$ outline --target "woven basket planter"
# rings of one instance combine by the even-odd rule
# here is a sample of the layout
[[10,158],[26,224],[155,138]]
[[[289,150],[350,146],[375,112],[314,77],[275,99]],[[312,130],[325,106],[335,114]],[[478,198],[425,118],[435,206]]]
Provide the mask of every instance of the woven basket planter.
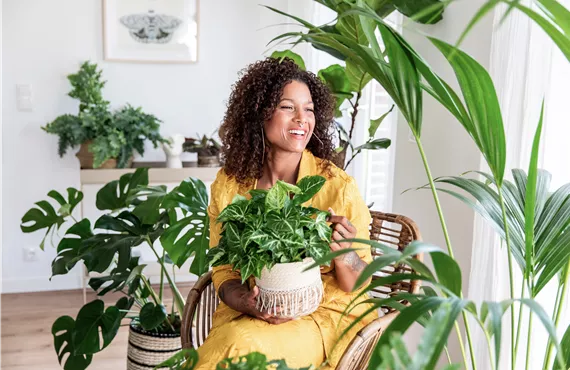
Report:
[[180,334],[159,334],[146,331],[133,321],[130,326],[127,359],[127,370],[147,370],[152,369],[159,364],[167,360],[177,352],[181,350],[181,341]]
[[260,291],[257,302],[257,308],[260,310],[282,318],[296,318],[308,315],[317,309],[323,297],[323,286],[321,278],[320,269],[318,266],[307,271],[302,271],[315,262],[312,258],[308,258],[301,262],[277,264],[269,270],[265,267],[262,271],[261,277],[255,279],[256,284]]

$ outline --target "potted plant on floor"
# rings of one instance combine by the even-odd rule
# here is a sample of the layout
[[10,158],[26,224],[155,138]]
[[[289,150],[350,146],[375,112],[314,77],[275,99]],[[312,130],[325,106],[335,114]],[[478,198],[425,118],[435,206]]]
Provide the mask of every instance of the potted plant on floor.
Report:
[[213,135],[209,136],[203,135],[200,139],[200,134],[197,138],[187,138],[183,146],[185,151],[188,152],[197,153],[198,159],[198,167],[220,167],[219,155],[221,150],[221,145],[214,139]]
[[326,221],[328,213],[312,207],[303,207],[303,203],[311,199],[321,188],[326,180],[320,176],[309,176],[300,180],[296,186],[279,181],[269,190],[250,190],[251,199],[238,195],[220,214],[217,220],[222,223],[223,230],[219,245],[210,251],[208,258],[213,266],[230,265],[241,273],[243,283],[252,275],[259,290],[258,309],[271,312],[278,316],[295,318],[309,314],[318,308],[323,294],[323,289],[319,267],[314,263],[330,251],[331,230]]
[[61,157],[73,147],[80,146],[80,150],[77,154],[81,168],[100,168],[131,167],[133,154],[136,150],[140,155],[144,154],[144,140],[150,140],[156,149],[158,144],[165,141],[159,133],[161,121],[154,116],[143,112],[141,108],[135,108],[128,105],[114,112],[109,111],[109,102],[103,99],[102,90],[106,82],[101,79],[102,72],[95,63],[84,62],[77,73],[69,75],[68,79],[72,86],[69,96],[79,101],[79,111],[77,115],[65,114],[58,117],[43,128],[46,132],[59,136],[58,152]]
[[[26,233],[41,231],[45,234],[40,246],[43,250],[45,241],[65,225],[71,224],[56,247],[58,253],[51,266],[53,276],[68,274],[77,265],[83,264],[88,272],[96,272],[104,275],[90,278],[88,285],[101,297],[113,292],[119,292],[125,296],[106,308],[102,300],[97,299],[84,305],[79,311],[75,319],[69,316],[59,317],[52,326],[55,347],[60,363],[68,370],[81,370],[88,367],[94,354],[104,350],[114,339],[124,318],[130,319],[128,370],[158,365],[180,350],[180,316],[184,308],[185,301],[177,286],[174,276],[174,268],[179,268],[192,256],[191,272],[197,275],[207,271],[206,254],[209,242],[209,222],[207,214],[208,198],[206,188],[200,180],[188,179],[168,193],[165,186],[148,186],[148,169],[142,168],[107,184],[97,193],[96,204],[98,209],[106,213],[93,224],[87,219],[76,221],[72,214],[83,198],[83,194],[72,188],[67,189],[67,198],[53,190],[48,193],[50,200],[41,200],[22,217],[21,230]],[[144,245],[152,250],[160,267],[160,279],[156,288],[145,274],[146,265],[140,263],[133,250]],[[164,286],[170,287],[173,298],[172,306],[168,311],[164,299]]]

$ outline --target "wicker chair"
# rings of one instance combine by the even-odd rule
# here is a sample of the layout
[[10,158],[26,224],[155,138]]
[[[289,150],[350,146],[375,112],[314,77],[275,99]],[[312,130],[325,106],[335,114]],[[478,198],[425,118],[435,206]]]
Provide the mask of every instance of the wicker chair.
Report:
[[[218,305],[219,301],[211,280],[211,271],[201,277],[190,291],[184,310],[181,334],[183,348],[197,348],[203,344],[211,328],[213,314]],[[373,350],[381,334],[398,313],[389,307],[382,307],[383,316],[375,320],[359,331],[345,351],[336,368],[340,370],[358,370],[366,368]],[[372,219],[370,227],[370,239],[378,241],[401,251],[413,240],[422,240],[416,223],[405,216],[371,211]],[[418,281],[405,281],[376,288],[370,294],[375,297],[387,297],[398,292],[407,292],[414,293],[418,291],[420,285]],[[376,277],[397,273],[412,273],[413,271],[409,266],[401,264],[387,267],[378,272]],[[382,254],[372,249],[373,257]],[[414,257],[421,260],[421,254]]]

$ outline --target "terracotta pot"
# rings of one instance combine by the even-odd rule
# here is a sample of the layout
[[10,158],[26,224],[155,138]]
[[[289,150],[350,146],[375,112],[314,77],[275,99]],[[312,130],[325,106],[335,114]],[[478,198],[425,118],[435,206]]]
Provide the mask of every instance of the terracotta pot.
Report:
[[198,167],[219,167],[220,165],[219,157],[217,156],[202,156],[198,155]]
[[[79,160],[81,169],[93,169],[94,155],[90,152],[89,152],[88,148],[91,143],[91,140],[81,144],[79,151],[76,154],[76,156]],[[103,163],[98,169],[112,169],[117,168],[117,159],[111,158]],[[133,157],[131,157],[128,162],[126,167],[129,168],[132,166],[133,161]]]
[[180,334],[160,334],[144,330],[137,322],[131,321],[129,333],[127,360],[127,370],[149,370],[168,359],[176,353],[181,350],[181,343]]

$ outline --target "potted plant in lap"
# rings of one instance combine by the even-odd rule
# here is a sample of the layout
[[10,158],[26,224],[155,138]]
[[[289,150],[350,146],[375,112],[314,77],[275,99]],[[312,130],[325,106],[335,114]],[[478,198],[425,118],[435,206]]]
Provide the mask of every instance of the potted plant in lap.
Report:
[[199,139],[191,138],[187,138],[183,146],[185,151],[190,152],[197,153],[198,159],[198,167],[220,167],[219,154],[221,150],[221,145],[211,136],[209,137],[204,134],[201,138],[198,134]]
[[78,115],[65,114],[58,117],[52,122],[43,127],[44,131],[59,136],[58,152],[62,157],[68,150],[80,144],[80,149],[77,155],[80,161],[81,168],[102,168],[129,167],[132,162],[132,157],[135,150],[140,154],[144,155],[144,140],[150,140],[156,149],[158,143],[166,141],[159,135],[159,130],[161,121],[154,116],[143,112],[141,108],[135,108],[128,105],[114,112],[109,111],[109,102],[102,98],[102,89],[107,82],[101,79],[102,71],[97,69],[97,64],[84,62],[77,73],[69,75],[68,79],[72,86],[69,96],[80,101]]
[[237,195],[229,205],[218,216],[217,221],[223,223],[223,230],[219,245],[211,250],[208,257],[213,266],[230,264],[241,273],[243,283],[253,275],[260,292],[258,299],[258,309],[268,311],[281,317],[298,317],[314,312],[320,303],[323,291],[319,267],[313,263],[330,252],[331,229],[326,222],[328,213],[312,207],[305,207],[301,205],[311,199],[323,186],[325,179],[319,176],[309,176],[300,180],[296,186],[279,181],[269,190],[253,190],[249,191],[250,199]]
[[[89,219],[75,220],[71,214],[83,199],[83,194],[72,188],[67,189],[67,199],[54,189],[48,193],[50,200],[41,200],[22,217],[21,230],[26,233],[40,231],[46,233],[40,245],[44,249],[44,240],[53,238],[53,234],[68,223],[72,223],[57,246],[57,255],[52,264],[52,276],[68,274],[78,262],[84,264],[88,272],[100,272],[104,276],[91,278],[87,284],[101,297],[113,292],[120,292],[125,296],[106,308],[102,300],[97,299],[82,306],[75,319],[67,315],[58,318],[53,325],[54,346],[60,362],[66,370],[82,370],[89,366],[93,355],[105,349],[115,337],[124,318],[130,319],[128,369],[138,369],[141,365],[154,367],[167,359],[180,349],[180,318],[185,302],[174,280],[173,272],[176,265],[178,269],[193,255],[190,272],[199,275],[207,271],[206,254],[209,242],[207,207],[208,199],[206,188],[200,180],[188,179],[168,193],[165,186],[148,187],[148,169],[144,168],[122,176],[119,180],[108,183],[97,193],[96,204],[98,209],[107,212],[92,225]],[[154,253],[161,268],[159,285],[153,287],[145,273],[145,267],[133,253],[133,249],[148,246]],[[171,309],[167,310],[163,295],[165,285],[172,289],[173,301]]]

